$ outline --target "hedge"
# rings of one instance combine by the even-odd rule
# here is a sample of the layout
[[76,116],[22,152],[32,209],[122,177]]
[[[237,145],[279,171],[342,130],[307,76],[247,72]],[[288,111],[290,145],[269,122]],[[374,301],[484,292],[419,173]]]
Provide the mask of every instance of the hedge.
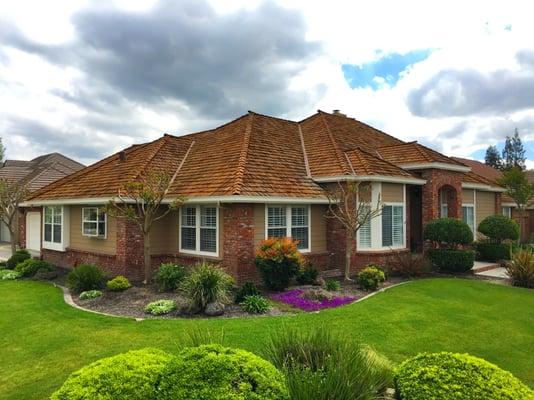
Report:
[[475,259],[475,252],[470,250],[437,249],[431,249],[427,251],[427,256],[434,266],[443,272],[461,273],[468,272],[472,269]]
[[476,246],[477,251],[479,255],[480,260],[494,262],[502,260],[510,260],[511,247],[509,244],[499,243],[483,242],[479,242]]

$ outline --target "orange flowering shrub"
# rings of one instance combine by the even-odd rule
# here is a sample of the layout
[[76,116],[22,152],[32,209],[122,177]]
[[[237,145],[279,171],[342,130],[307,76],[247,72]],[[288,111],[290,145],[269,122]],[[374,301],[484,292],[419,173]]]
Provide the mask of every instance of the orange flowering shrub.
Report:
[[273,290],[282,290],[288,287],[291,279],[296,275],[298,271],[305,262],[304,258],[297,248],[298,241],[294,241],[290,238],[269,238],[262,241],[259,249],[256,254],[256,263],[266,287]]

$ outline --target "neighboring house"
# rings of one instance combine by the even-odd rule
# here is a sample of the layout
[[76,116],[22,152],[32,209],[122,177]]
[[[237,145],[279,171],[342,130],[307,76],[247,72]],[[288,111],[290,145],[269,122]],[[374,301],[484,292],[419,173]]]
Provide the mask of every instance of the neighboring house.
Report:
[[151,234],[151,250],[154,267],[163,262],[191,263],[204,259],[222,264],[240,283],[258,278],[254,263],[255,253],[262,239],[274,236],[288,236],[298,239],[301,252],[320,270],[340,269],[344,261],[345,231],[338,221],[325,217],[328,209],[327,187],[349,180],[371,183],[373,200],[380,198],[384,205],[383,213],[360,230],[353,260],[355,270],[370,262],[383,263],[395,252],[422,248],[422,228],[428,221],[441,216],[464,218],[473,229],[480,220],[501,210],[501,188],[473,171],[465,164],[415,142],[407,143],[338,112],[332,114],[321,111],[297,123],[251,112],[215,129],[178,137],[166,135],[152,142],[133,146],[52,184],[35,193],[25,204],[24,214],[39,213],[44,216],[43,228],[30,228],[24,238],[40,238],[43,258],[66,268],[85,262],[98,263],[111,274],[123,274],[135,279],[142,279],[143,254],[142,235],[133,223],[103,215],[99,208],[115,196],[122,184],[136,179],[148,170],[163,170],[174,176],[168,195],[168,201],[178,195],[188,196],[185,205],[158,221]]
[[[30,192],[34,192],[59,179],[82,169],[83,165],[59,153],[50,153],[52,154],[43,155],[30,161],[14,160],[6,160],[0,166],[0,179],[4,179],[26,185]],[[8,227],[0,221],[0,242],[10,242],[10,237]],[[35,245],[39,248],[39,242]]]
[[[496,169],[478,161],[460,158],[454,158],[458,161],[462,162],[470,167],[473,172],[496,185],[497,180],[502,177],[502,172]],[[515,201],[511,197],[504,193],[501,195],[501,208],[500,212],[504,215],[514,219],[520,222],[520,218]],[[526,212],[524,224],[522,224],[523,230],[521,233],[521,241],[530,241],[534,232],[534,207],[529,207]],[[534,183],[534,171],[526,171],[527,177],[530,183]]]

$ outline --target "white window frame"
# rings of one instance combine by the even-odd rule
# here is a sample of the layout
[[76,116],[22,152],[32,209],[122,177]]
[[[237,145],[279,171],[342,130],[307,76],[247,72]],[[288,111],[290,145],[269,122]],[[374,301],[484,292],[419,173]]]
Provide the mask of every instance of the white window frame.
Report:
[[[466,222],[472,231],[474,236],[476,233],[476,228],[477,230],[476,223],[476,208],[475,203],[462,203],[462,221]],[[464,221],[464,212],[463,208],[465,207],[466,208],[472,208],[473,212],[473,226],[470,226],[468,222]]]
[[[195,250],[187,249],[182,249],[182,216],[183,206],[179,210],[179,252],[186,254],[197,255],[211,257],[219,257],[219,236],[220,228],[219,207],[215,204],[198,204],[192,205],[188,204],[184,207],[191,208],[195,208]],[[215,208],[216,212],[216,252],[200,251],[201,225],[201,207],[211,207]]]
[[[108,225],[107,220],[107,213],[101,211],[100,207],[82,207],[82,213],[81,217],[82,221],[81,228],[82,232],[82,236],[100,239],[107,239],[107,229]],[[96,234],[94,235],[85,233],[84,223],[96,223]],[[84,220],[85,210],[96,210],[97,217],[97,221],[88,220]],[[104,223],[104,235],[99,235],[99,225]],[[98,215],[104,214],[104,221],[99,221]]]
[[[68,206],[60,205],[52,205],[43,207],[42,226],[42,248],[58,251],[65,251],[69,244],[70,237],[70,233],[69,210]],[[54,230],[53,226],[58,224],[53,224],[54,218],[54,212],[52,212],[52,222],[51,241],[47,241],[45,238],[46,214],[46,209],[49,208],[54,209],[55,207],[59,207],[61,211],[60,213],[61,217],[61,240],[59,243],[53,242]]]
[[[381,249],[404,249],[406,246],[406,208],[405,203],[399,202],[388,202],[383,204],[383,208],[388,206],[393,207],[402,207],[402,223],[401,223],[403,231],[402,234],[402,243],[397,245],[385,246],[383,244],[383,214],[381,213],[379,220],[380,220],[381,230],[380,235]],[[392,216],[392,242],[394,238],[393,235],[393,213]]]
[[[515,207],[506,205],[501,207],[502,209],[501,211],[503,215],[509,218],[513,218],[512,217],[513,208]],[[505,211],[506,210],[508,211]]]
[[[310,253],[311,251],[311,211],[311,205],[292,204],[288,205],[271,203],[273,204],[265,204],[265,208],[264,212],[265,216],[265,239],[269,238],[268,233],[269,228],[268,223],[268,211],[269,207],[276,207],[285,208],[286,216],[286,227],[285,225],[286,235],[284,236],[291,238],[292,232],[292,208],[307,208],[307,213],[308,219],[307,223],[308,233],[308,247],[304,249],[298,249],[299,252],[304,253]],[[281,230],[285,228],[280,227]],[[275,229],[275,227],[272,228]]]

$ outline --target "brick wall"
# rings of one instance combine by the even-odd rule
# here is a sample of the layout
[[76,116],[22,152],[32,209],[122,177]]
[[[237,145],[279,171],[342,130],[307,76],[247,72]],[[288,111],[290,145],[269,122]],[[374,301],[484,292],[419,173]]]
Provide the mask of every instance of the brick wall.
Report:
[[462,191],[461,180],[462,174],[457,172],[433,169],[421,171],[422,178],[426,180],[426,184],[422,187],[422,214],[423,226],[430,221],[440,217],[440,191],[443,187],[449,189],[451,194],[448,199],[448,217],[461,218]]

